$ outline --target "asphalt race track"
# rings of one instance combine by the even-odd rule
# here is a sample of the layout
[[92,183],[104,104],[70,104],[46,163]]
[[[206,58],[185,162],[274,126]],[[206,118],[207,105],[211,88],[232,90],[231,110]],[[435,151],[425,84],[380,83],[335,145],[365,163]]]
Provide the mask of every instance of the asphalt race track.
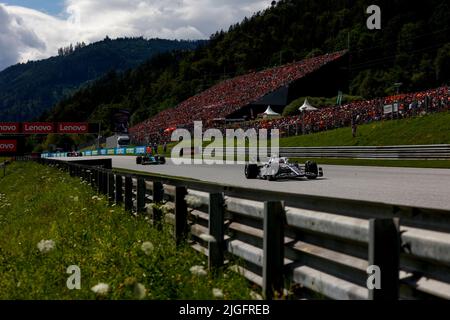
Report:
[[229,185],[295,193],[381,202],[393,204],[442,209],[450,209],[450,170],[443,169],[399,168],[377,167],[337,166],[327,165],[323,166],[324,177],[314,181],[302,180],[269,182],[262,180],[247,180],[244,175],[244,165],[175,165],[168,159],[167,165],[152,165],[148,166],[136,165],[135,157],[116,156],[112,157],[59,158],[61,160],[74,160],[104,158],[113,158],[113,167],[146,172],[157,173],[173,176],[190,178]]

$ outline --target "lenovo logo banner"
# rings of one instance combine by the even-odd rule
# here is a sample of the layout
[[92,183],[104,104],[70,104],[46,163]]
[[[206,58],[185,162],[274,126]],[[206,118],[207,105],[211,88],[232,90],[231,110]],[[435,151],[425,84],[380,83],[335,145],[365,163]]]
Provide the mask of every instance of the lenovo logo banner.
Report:
[[28,134],[46,134],[53,133],[54,131],[54,124],[52,123],[24,123],[23,126],[23,133]]
[[57,128],[57,132],[59,133],[72,134],[89,133],[89,124],[87,123],[58,123]]
[[17,141],[15,140],[0,140],[0,153],[7,153],[16,152],[17,150]]
[[20,124],[18,123],[0,123],[0,134],[8,134],[19,133],[20,129]]

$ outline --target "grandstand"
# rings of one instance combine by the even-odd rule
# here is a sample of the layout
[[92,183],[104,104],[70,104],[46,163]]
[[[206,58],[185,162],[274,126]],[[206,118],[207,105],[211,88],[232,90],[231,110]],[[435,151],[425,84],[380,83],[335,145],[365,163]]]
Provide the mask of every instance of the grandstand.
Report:
[[[194,121],[202,121],[207,126],[211,126],[219,119],[251,119],[266,109],[269,103],[279,113],[288,103],[306,93],[313,94],[319,89],[322,96],[326,90],[331,95],[335,94],[342,85],[347,85],[347,76],[337,74],[343,71],[341,63],[347,51],[341,51],[296,62],[273,68],[236,77],[219,83],[205,91],[184,101],[174,108],[167,109],[146,121],[131,128],[130,133],[134,141],[141,142],[165,140],[168,135],[167,128],[184,127],[190,128]],[[332,73],[333,77],[327,77],[326,73]],[[325,85],[327,81],[329,85]]]
[[[356,101],[340,106],[327,106],[319,107],[318,111],[305,113],[302,117],[299,115],[245,123],[240,123],[239,127],[244,129],[251,128],[279,129],[283,136],[297,135],[305,132],[306,134],[324,131],[344,127],[350,126],[352,121],[358,124],[365,124],[377,121],[394,119],[400,119],[422,115],[430,113],[443,112],[450,110],[450,88],[447,86],[437,88],[413,93],[402,94],[369,100]],[[394,104],[398,104],[396,113],[386,112],[385,106],[389,106]]]

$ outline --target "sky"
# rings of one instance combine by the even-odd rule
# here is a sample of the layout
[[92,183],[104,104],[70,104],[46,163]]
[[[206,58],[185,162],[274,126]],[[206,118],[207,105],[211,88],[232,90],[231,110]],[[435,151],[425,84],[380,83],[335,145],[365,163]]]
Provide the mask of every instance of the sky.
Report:
[[214,32],[221,29],[227,30],[230,25],[242,20],[245,16],[249,17],[254,13],[270,6],[271,1],[263,0],[52,0],[0,0],[0,71],[16,63],[47,58],[57,54],[57,49],[71,43],[82,42],[90,43],[101,40],[108,36],[112,38],[122,37],[141,36],[148,38],[156,37],[170,39],[207,39]]

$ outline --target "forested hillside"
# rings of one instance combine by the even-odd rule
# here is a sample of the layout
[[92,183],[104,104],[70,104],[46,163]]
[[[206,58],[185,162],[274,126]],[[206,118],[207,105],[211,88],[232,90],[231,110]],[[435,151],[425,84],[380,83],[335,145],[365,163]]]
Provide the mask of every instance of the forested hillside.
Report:
[[112,40],[107,37],[102,41],[86,46],[79,44],[60,49],[57,56],[44,60],[18,64],[0,72],[0,121],[6,121],[11,120],[16,121],[29,120],[41,115],[43,111],[50,109],[60,100],[69,96],[83,84],[96,79],[113,69],[118,72],[135,67],[156,54],[173,50],[193,49],[202,42],[164,40],[160,39],[126,38]]
[[[348,48],[350,52],[349,70],[350,80],[346,93],[367,98],[395,93],[394,83],[402,82],[401,91],[419,90],[442,85],[450,80],[450,19],[449,2],[440,0],[430,0],[426,3],[401,0],[366,1],[362,0],[329,0],[325,1],[305,0],[284,0],[236,25],[231,26],[228,31],[219,31],[211,37],[210,42],[193,52],[185,53],[180,52],[161,55],[124,74],[111,73],[77,93],[72,97],[59,103],[48,118],[53,120],[86,119],[103,122],[103,128],[108,128],[111,110],[118,108],[126,108],[133,112],[132,124],[136,124],[166,108],[172,107],[187,98],[209,87],[218,81],[240,74],[321,54]],[[366,26],[367,15],[366,10],[370,4],[379,4],[382,12],[382,30],[368,30]]]

